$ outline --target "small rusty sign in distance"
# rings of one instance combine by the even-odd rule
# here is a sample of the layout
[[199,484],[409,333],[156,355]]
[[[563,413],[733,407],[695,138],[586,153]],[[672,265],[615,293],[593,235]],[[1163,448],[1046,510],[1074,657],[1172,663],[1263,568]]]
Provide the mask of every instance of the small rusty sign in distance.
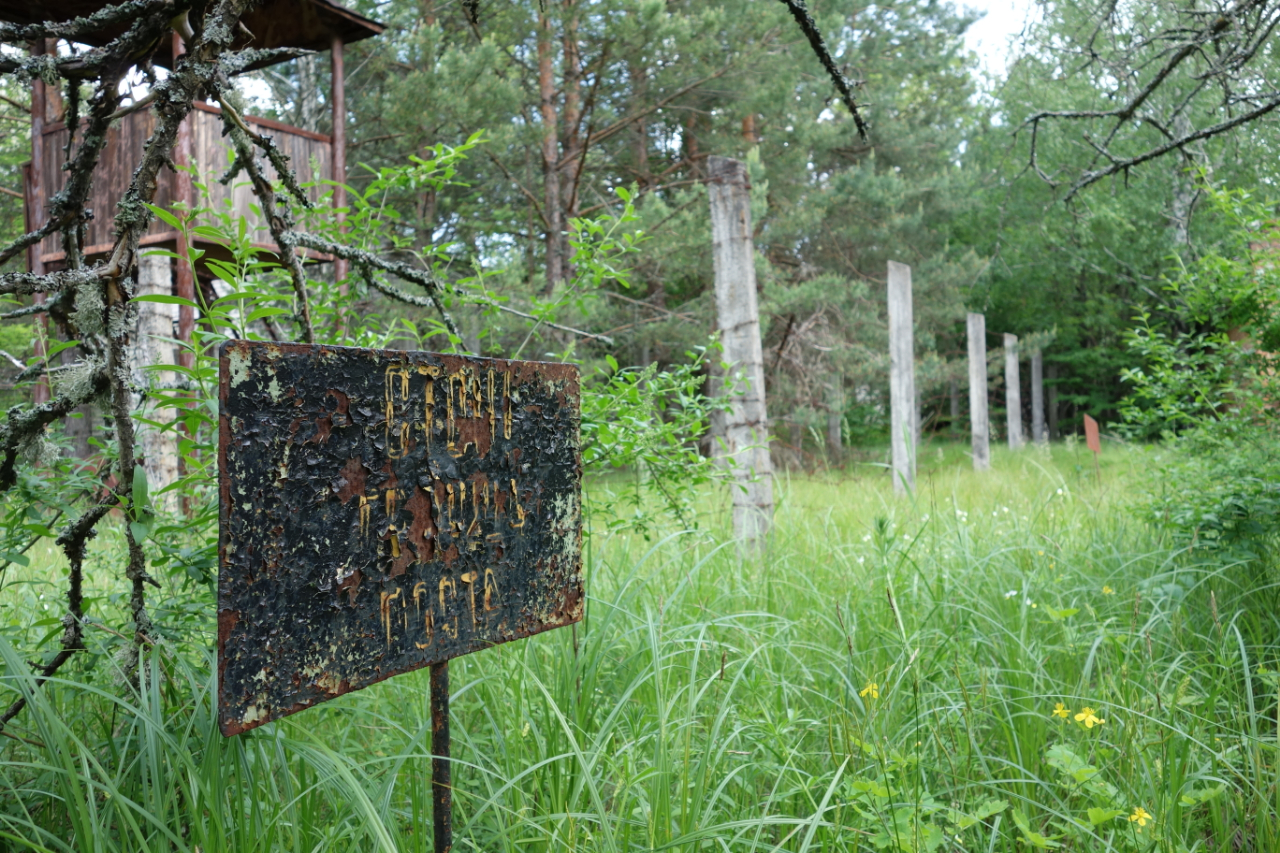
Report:
[[1099,427],[1098,423],[1089,414],[1084,414],[1083,420],[1086,436],[1086,442],[1087,448],[1095,454],[1099,454],[1101,450]]
[[224,736],[235,734],[401,673],[578,621],[582,618],[580,405],[579,376],[576,366],[400,351],[229,341],[220,352],[218,687],[219,721]]

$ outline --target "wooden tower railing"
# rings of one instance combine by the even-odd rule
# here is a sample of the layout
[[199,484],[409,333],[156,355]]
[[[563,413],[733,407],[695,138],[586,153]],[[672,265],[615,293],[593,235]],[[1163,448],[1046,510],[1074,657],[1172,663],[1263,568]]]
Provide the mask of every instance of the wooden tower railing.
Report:
[[[169,173],[158,189],[154,204],[168,210],[179,197],[189,204],[221,211],[229,207],[233,216],[245,216],[253,229],[249,236],[254,245],[273,252],[276,247],[263,221],[253,208],[254,198],[246,179],[240,178],[226,186],[218,182],[229,166],[230,147],[223,133],[219,107],[197,102],[183,129],[190,135],[190,156],[181,158],[196,165],[195,192],[188,195],[180,184],[192,178],[183,172]],[[95,175],[90,205],[95,217],[88,223],[84,244],[86,256],[98,256],[110,251],[114,241],[113,224],[116,203],[123,196],[144,145],[155,128],[156,116],[150,110],[141,110],[126,116],[113,126]],[[249,117],[245,119],[256,132],[269,134],[288,157],[300,183],[317,182],[308,192],[314,202],[333,189],[318,182],[334,180],[332,137],[266,119]],[[68,129],[60,123],[46,126],[43,131],[43,153],[39,185],[48,198],[62,189],[66,174],[63,170]],[[145,246],[176,246],[178,233],[157,217],[141,242]],[[64,258],[59,234],[53,234],[40,243],[39,262],[47,268],[57,267]],[[275,178],[271,165],[263,163],[267,176]],[[195,245],[206,248],[203,241],[196,238]]]

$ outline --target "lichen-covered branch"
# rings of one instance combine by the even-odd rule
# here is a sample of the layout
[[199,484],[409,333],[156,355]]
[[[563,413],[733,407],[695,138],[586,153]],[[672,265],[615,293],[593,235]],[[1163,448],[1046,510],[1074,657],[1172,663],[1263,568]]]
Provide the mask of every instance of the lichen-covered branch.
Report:
[[[414,305],[434,308],[440,315],[449,333],[459,340],[463,339],[452,317],[444,307],[441,298],[447,287],[431,270],[416,268],[404,263],[387,260],[369,252],[337,243],[307,232],[298,232],[293,235],[297,245],[326,253],[351,262],[361,271],[362,277],[376,289],[390,297]],[[461,298],[473,303],[539,323],[545,326],[584,338],[597,340],[612,345],[612,338],[549,321],[481,296],[467,295]],[[427,294],[427,302],[420,301],[415,297],[378,283],[367,271],[373,269],[381,270],[423,287]]]
[[46,22],[26,25],[12,24],[0,24],[0,42],[20,45],[42,38],[60,38],[72,40],[126,24],[142,17],[146,17],[159,13],[172,18],[192,5],[188,0],[180,3],[173,0],[128,0],[128,2],[106,6],[90,15],[77,17],[63,22]]

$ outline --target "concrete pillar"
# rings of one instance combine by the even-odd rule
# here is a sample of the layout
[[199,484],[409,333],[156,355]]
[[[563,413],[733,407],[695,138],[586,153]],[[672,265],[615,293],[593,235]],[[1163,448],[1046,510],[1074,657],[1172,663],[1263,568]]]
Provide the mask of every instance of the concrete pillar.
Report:
[[986,350],[985,316],[979,313],[968,313],[967,318],[970,413],[973,463],[975,471],[990,470],[989,425]]
[[725,453],[737,483],[732,487],[734,535],[749,543],[762,539],[772,526],[773,500],[763,361],[757,298],[748,178],[745,163],[730,158],[709,157],[708,164],[717,318],[724,359],[737,386],[725,419]]
[[[133,408],[148,420],[163,424],[172,422],[176,414],[170,405],[157,405],[158,399],[173,397],[176,374],[173,370],[153,369],[178,363],[178,351],[173,341],[176,337],[175,323],[179,320],[175,305],[150,302],[137,303],[137,324],[131,348],[131,367],[135,388],[144,389],[144,397],[136,400]],[[147,423],[137,422],[137,450],[143,459],[154,508],[172,513],[180,512],[180,496],[174,491],[158,497],[158,493],[179,478],[178,433],[173,429],[164,429]],[[139,259],[135,296],[152,295],[172,295],[174,289],[171,258],[144,254]]]
[[1032,416],[1032,437],[1034,442],[1038,444],[1046,444],[1048,439],[1045,426],[1044,407],[1043,364],[1042,352],[1038,349],[1031,354],[1031,394]]
[[[1058,390],[1056,384],[1052,383],[1047,386],[1046,394],[1047,400],[1047,415],[1049,439],[1056,440],[1060,438],[1058,419]],[[1047,378],[1052,381],[1058,379],[1058,367],[1055,363],[1047,366]]]
[[1021,397],[1018,340],[1015,335],[1004,333],[1003,340],[1005,359],[1006,402],[1008,433],[1008,445],[1011,450],[1019,450],[1023,445],[1023,434],[1021,416]]
[[834,464],[839,464],[842,458],[843,451],[842,440],[842,425],[844,409],[844,400],[843,377],[837,373],[831,373],[828,379],[827,394],[827,448],[829,461]]
[[888,264],[888,320],[890,363],[890,406],[891,456],[894,492],[901,495],[914,488],[918,416],[914,371],[912,292],[911,267],[890,260]]

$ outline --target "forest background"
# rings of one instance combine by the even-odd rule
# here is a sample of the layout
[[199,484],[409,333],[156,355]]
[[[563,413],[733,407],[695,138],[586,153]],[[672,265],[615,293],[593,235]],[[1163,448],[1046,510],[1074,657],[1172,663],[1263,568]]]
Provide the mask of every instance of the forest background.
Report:
[[[1164,47],[1156,38],[1135,58],[1134,33],[1162,33],[1185,23],[1173,4],[1116,12],[1115,6],[1067,3],[1040,5],[998,63],[980,63],[963,38],[978,13],[946,2],[818,3],[813,14],[872,119],[871,136],[862,139],[785,6],[760,2],[448,3],[390,1],[353,7],[391,25],[385,36],[351,45],[347,62],[350,182],[359,192],[385,170],[480,137],[449,184],[401,182],[376,200],[395,227],[365,236],[365,246],[465,279],[483,270],[486,291],[512,305],[612,339],[569,338],[472,304],[455,310],[473,352],[530,357],[576,345],[576,357],[598,365],[606,352],[623,365],[680,364],[714,329],[709,211],[704,180],[707,155],[735,156],[749,161],[770,408],[788,462],[811,466],[833,438],[855,443],[883,432],[886,377],[885,270],[888,259],[913,266],[922,415],[931,430],[949,425],[951,382],[963,376],[964,311],[985,312],[989,331],[1044,339],[1054,432],[1078,430],[1082,412],[1115,421],[1133,356],[1125,339],[1139,315],[1149,313],[1176,331],[1227,331],[1232,319],[1190,320],[1172,281],[1242,221],[1205,202],[1206,191],[1246,190],[1260,201],[1275,182],[1273,117],[1265,116],[1234,133],[1200,141],[1076,192],[1073,183],[1098,157],[1077,123],[1040,124],[1036,161],[1027,117],[1047,109],[1113,109],[1160,61]],[[256,113],[310,130],[329,131],[328,60],[316,55],[253,73],[243,86]],[[635,212],[609,234],[643,238],[617,265],[626,275],[580,276],[573,260],[575,221],[607,220],[625,210],[617,190],[630,190]],[[1172,113],[1180,131],[1218,120],[1235,102],[1191,72],[1148,97],[1144,112]],[[0,157],[16,189],[28,145],[24,91],[6,92]],[[422,319],[414,310],[362,289],[359,312]],[[29,354],[30,325],[9,323],[0,330],[0,348],[20,358]],[[6,234],[21,233],[18,189],[0,199]],[[1145,125],[1126,130],[1139,151],[1166,131]],[[1265,49],[1252,59],[1252,78],[1266,81],[1272,59]],[[1143,63],[1117,76],[1122,60]]]

